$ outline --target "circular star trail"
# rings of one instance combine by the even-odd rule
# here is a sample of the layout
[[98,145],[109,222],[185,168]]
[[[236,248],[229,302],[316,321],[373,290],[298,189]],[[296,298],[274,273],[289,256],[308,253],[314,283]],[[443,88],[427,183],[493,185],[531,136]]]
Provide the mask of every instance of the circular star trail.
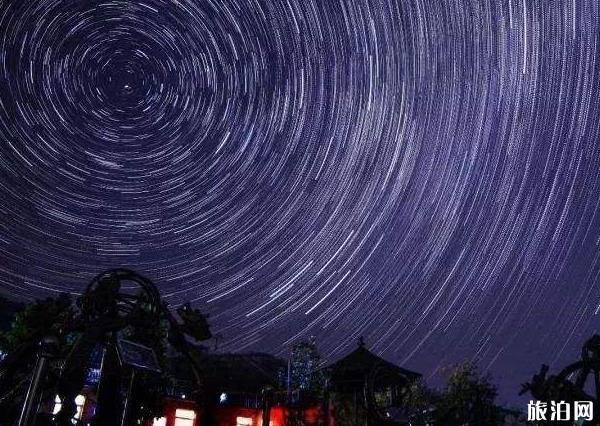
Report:
[[189,0],[35,1],[0,0],[0,287],[4,293],[29,298],[63,291],[80,292],[95,273],[110,267],[130,267],[153,279],[172,306],[189,301],[208,313],[222,350],[262,350],[284,353],[296,339],[315,334],[322,352],[331,358],[346,352],[360,334],[374,351],[433,377],[441,366],[458,359],[476,359],[484,369],[505,371],[498,379],[507,395],[542,362],[556,362],[570,355],[598,324],[600,268],[599,16],[596,1],[353,1],[343,0],[231,1]]

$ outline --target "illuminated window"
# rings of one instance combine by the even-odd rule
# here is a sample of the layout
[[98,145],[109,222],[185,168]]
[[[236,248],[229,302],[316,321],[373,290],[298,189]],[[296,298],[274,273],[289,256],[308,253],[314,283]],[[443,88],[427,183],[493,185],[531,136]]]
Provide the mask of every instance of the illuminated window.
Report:
[[153,422],[153,426],[166,426],[166,419],[165,417],[161,417],[159,418],[155,418]]
[[174,426],[194,426],[195,422],[196,415],[195,411],[191,410],[181,409],[176,409],[175,416],[175,421]]
[[236,420],[236,426],[251,426],[253,425],[252,418],[242,417],[237,417]]

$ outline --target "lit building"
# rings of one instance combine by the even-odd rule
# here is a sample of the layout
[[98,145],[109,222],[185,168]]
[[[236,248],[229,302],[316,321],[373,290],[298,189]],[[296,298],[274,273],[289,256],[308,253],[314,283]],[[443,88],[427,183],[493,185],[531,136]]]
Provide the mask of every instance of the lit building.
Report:
[[301,417],[305,425],[317,425],[323,416],[318,401],[310,398],[296,397],[294,403],[290,403],[289,396],[280,382],[281,372],[287,368],[287,362],[267,354],[254,353],[252,354],[204,354],[199,361],[210,393],[208,403],[201,407],[189,399],[192,391],[185,362],[175,363],[179,368],[175,375],[179,380],[167,400],[165,417],[153,420],[152,426],[199,426],[205,424],[236,426],[263,426],[263,389],[283,389],[273,391],[270,398],[269,422],[270,426],[285,426],[288,419]]

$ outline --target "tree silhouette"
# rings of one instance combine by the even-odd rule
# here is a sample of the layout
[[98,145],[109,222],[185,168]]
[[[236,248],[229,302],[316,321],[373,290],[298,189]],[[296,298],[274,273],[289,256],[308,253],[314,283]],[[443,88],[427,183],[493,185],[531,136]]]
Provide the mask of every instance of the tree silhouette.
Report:
[[439,400],[437,412],[437,423],[451,426],[458,425],[481,426],[491,426],[497,424],[496,409],[494,402],[497,395],[496,387],[491,382],[489,375],[481,375],[474,363],[468,362],[457,366],[450,373],[446,387]]

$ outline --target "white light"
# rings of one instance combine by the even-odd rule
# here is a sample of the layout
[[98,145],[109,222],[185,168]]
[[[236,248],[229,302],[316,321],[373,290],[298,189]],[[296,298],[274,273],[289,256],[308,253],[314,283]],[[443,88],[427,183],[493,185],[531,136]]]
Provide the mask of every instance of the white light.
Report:
[[62,406],[60,397],[57,394],[55,398],[55,403],[53,411],[53,415],[56,415],[61,410]]
[[74,418],[80,420],[82,416],[83,409],[86,399],[85,395],[78,394],[75,399],[76,409],[77,410],[75,415]]
[[[73,418],[79,420],[81,419],[82,414],[86,399],[87,398],[83,395],[80,394],[75,397],[74,401],[76,405],[76,412]],[[59,413],[62,407],[62,401],[57,394],[54,401],[53,416]]]
[[220,403],[224,403],[227,399],[227,395],[226,393],[222,393],[220,396]]
[[155,418],[153,422],[153,426],[166,426],[166,419],[165,417],[161,417],[159,418]]

